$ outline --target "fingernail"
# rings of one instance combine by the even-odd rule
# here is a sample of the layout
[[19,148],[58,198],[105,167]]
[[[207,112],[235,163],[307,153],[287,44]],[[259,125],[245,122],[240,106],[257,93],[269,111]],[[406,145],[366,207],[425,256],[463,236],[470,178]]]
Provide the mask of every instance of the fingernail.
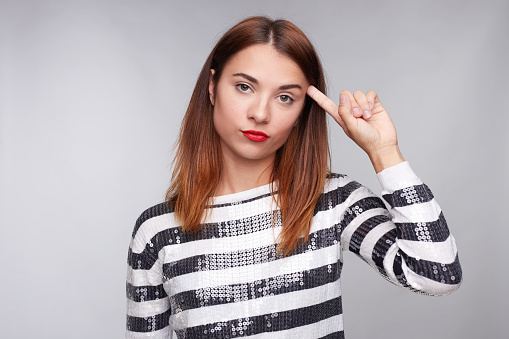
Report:
[[346,95],[342,94],[340,96],[340,104],[343,105],[347,103],[347,99]]
[[373,109],[374,104],[371,102],[369,102],[369,105],[370,109]]
[[354,107],[356,108],[353,108],[353,113],[355,117],[358,117],[362,115],[360,109],[358,107]]
[[370,110],[366,109],[367,110],[364,110],[363,114],[363,118],[367,119],[371,117],[371,115],[372,115]]

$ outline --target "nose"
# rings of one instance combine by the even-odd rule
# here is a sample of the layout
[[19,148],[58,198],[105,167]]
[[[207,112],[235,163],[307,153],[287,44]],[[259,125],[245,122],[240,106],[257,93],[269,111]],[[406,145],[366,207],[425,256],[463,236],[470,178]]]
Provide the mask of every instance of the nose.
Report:
[[267,100],[255,100],[251,106],[248,111],[248,118],[259,124],[267,123],[270,121],[270,117],[271,115],[269,101]]

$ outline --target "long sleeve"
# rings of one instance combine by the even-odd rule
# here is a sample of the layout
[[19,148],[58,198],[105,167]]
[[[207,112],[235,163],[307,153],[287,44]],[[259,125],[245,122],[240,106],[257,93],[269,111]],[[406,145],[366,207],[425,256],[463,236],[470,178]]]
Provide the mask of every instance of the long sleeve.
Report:
[[459,287],[462,277],[455,241],[447,226],[444,216],[431,191],[414,173],[407,161],[384,170],[377,175],[383,190],[381,195],[391,207],[388,211],[383,201],[364,186],[358,185],[347,201],[347,208],[341,223],[343,228],[342,239],[342,248],[352,251],[377,270],[388,280],[418,293],[433,295],[447,295]]
[[151,219],[154,209],[149,209],[143,213],[137,221],[129,248],[128,259],[126,289],[127,305],[126,338],[150,338],[167,339],[172,337],[172,332],[169,325],[170,309],[169,299],[163,285],[163,278],[162,259],[159,260],[157,238],[153,235],[158,233],[158,223]]

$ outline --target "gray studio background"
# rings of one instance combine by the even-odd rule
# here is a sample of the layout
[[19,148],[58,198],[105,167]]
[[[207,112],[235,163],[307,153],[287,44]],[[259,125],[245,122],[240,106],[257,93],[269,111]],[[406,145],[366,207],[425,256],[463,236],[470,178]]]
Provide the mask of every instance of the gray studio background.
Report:
[[[125,282],[127,249],[134,223],[142,211],[162,200],[169,182],[173,144],[198,73],[213,45],[224,31],[244,17],[259,14],[287,18],[303,29],[318,49],[328,76],[329,94],[337,103],[340,90],[376,90],[396,125],[403,154],[421,178],[431,187],[456,238],[464,273],[464,285],[454,294],[442,298],[419,296],[389,284],[353,254],[346,254],[343,275],[343,304],[347,338],[503,338],[507,333],[507,261],[508,222],[502,210],[508,206],[508,65],[509,1],[140,1],[34,1],[0,0],[0,337],[5,338],[122,338],[125,325]],[[378,182],[366,155],[330,120],[330,133],[334,171],[347,174],[380,193]]]

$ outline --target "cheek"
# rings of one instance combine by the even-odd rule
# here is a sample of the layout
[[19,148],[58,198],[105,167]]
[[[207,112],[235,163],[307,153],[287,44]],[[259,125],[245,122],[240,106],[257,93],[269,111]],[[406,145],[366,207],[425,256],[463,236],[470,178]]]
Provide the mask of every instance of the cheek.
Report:
[[239,116],[244,110],[243,103],[238,101],[233,98],[226,100],[222,100],[218,97],[216,100],[216,104],[214,107],[214,122],[216,122],[216,118],[218,123],[222,122],[225,123],[230,122],[233,120],[238,120]]
[[295,127],[298,120],[298,114],[297,117],[288,118],[284,120],[279,122],[278,126],[279,126],[279,133],[280,138],[278,138],[278,143],[283,144],[286,142],[290,134]]
[[213,125],[216,132],[220,137],[221,138],[223,138],[225,134],[227,134],[227,127],[224,122],[228,120],[224,117],[222,110],[217,110],[215,106],[212,115],[213,113]]
[[283,129],[286,136],[288,136],[295,126],[297,120],[292,119],[290,122],[285,125]]
[[300,108],[293,110],[295,111],[288,112],[284,112],[283,116],[287,118],[282,121],[280,123],[283,129],[289,132],[296,126],[298,122],[302,112],[302,107],[298,107]]
[[227,130],[228,128],[228,123],[232,121],[231,116],[232,109],[228,105],[224,105],[222,101],[217,98],[216,103],[213,110],[213,123],[216,131]]

